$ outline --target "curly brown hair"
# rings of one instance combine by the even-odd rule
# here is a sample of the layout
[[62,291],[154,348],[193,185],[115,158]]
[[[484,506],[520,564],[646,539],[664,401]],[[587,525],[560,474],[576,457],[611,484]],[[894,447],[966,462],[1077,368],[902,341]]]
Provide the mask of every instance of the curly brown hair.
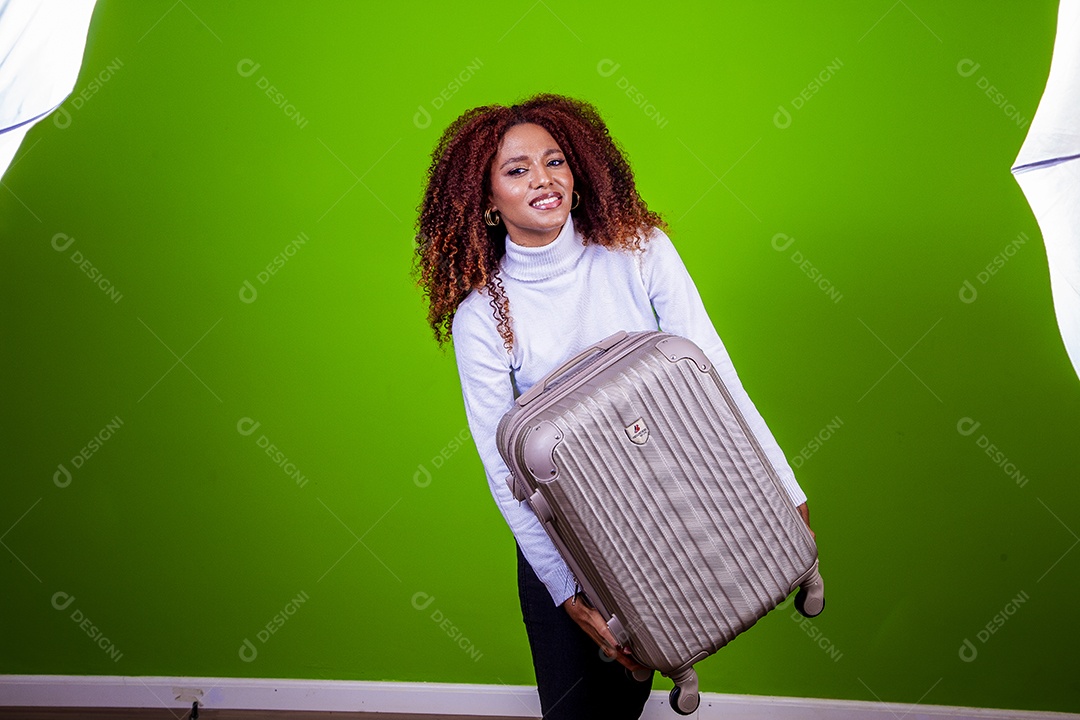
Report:
[[424,197],[418,211],[414,273],[429,305],[428,320],[440,345],[451,339],[453,318],[459,304],[474,289],[486,289],[500,335],[508,352],[514,346],[509,302],[497,270],[505,251],[506,229],[503,223],[491,228],[484,223],[483,212],[491,189],[490,170],[506,130],[524,122],[540,125],[552,136],[566,157],[581,202],[573,212],[574,227],[588,243],[632,251],[639,250],[652,226],[667,230],[667,225],[658,213],[650,211],[636,189],[630,165],[595,108],[588,102],[543,92],[510,107],[492,105],[469,109],[449,125],[436,145],[427,173]]

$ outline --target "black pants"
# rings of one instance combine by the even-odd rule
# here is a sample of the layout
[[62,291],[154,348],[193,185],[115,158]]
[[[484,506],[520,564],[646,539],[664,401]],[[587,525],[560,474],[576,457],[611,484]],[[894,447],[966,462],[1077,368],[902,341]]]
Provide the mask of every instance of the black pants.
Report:
[[634,720],[638,719],[651,692],[651,680],[640,682],[634,680],[620,663],[607,659],[597,644],[574,622],[563,608],[555,605],[548,590],[538,578],[518,547],[518,582],[521,607],[531,649],[544,720]]

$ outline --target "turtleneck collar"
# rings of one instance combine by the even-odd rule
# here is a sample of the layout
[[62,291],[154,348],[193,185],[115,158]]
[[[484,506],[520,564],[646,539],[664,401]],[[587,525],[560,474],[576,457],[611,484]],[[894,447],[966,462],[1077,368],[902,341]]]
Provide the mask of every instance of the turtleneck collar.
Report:
[[569,214],[566,221],[560,232],[552,242],[540,247],[528,247],[515,244],[507,234],[505,246],[506,252],[501,262],[501,269],[507,276],[524,281],[535,281],[544,280],[567,272],[573,268],[585,250],[582,240],[575,231],[572,218]]

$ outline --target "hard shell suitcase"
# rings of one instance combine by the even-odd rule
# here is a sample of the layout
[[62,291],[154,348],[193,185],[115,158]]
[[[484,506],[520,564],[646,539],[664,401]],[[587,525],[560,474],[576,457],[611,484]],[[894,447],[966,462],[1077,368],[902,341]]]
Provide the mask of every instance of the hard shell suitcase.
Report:
[[506,480],[518,501],[528,501],[593,605],[601,613],[619,644],[629,644],[637,661],[673,679],[670,704],[680,714],[691,714],[700,703],[694,664],[717,651],[800,588],[794,602],[801,613],[812,618],[825,607],[815,543],[723,381],[699,347],[688,339],[658,331],[615,334],[572,358],[519,397],[497,427],[498,447],[512,474]]

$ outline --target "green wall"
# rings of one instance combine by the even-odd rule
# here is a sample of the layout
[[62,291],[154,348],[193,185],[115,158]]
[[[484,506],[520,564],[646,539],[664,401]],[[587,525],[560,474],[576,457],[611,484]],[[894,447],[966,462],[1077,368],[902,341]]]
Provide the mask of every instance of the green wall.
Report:
[[745,384],[797,469],[810,500],[829,595],[826,614],[803,626],[783,607],[699,668],[705,691],[1080,711],[1075,601],[1080,502],[1073,448],[1080,423],[1080,388],[1057,334],[1039,228],[1009,172],[1045,83],[1055,27],[1056,3],[903,2],[662,3],[426,3],[289,3],[99,0],[76,97],[30,133],[0,192],[4,484],[0,504],[0,673],[276,677],[526,684],[533,678],[516,596],[513,540],[492,502],[466,428],[453,354],[435,347],[408,272],[423,173],[440,130],[466,108],[553,90],[594,101],[631,157],[644,198],[664,215]]

